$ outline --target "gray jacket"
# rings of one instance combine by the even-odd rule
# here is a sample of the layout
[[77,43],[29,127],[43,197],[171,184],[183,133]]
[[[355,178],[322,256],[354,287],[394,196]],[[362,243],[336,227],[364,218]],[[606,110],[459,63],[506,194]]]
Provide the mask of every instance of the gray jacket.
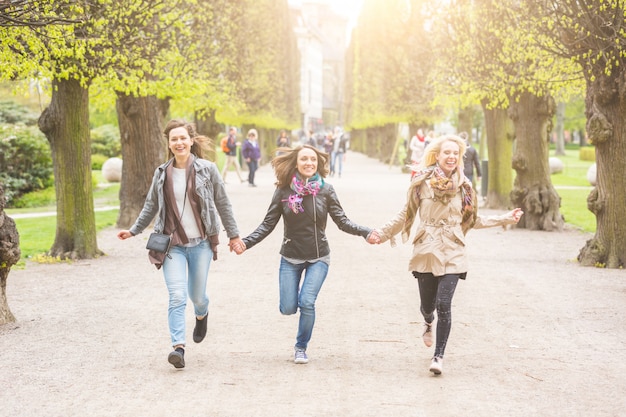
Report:
[[[239,232],[234,217],[231,204],[226,193],[224,183],[216,165],[212,162],[192,156],[194,158],[193,165],[195,172],[196,193],[200,198],[202,208],[201,213],[202,221],[208,236],[219,234],[221,227],[220,218],[224,224],[228,238],[239,237]],[[156,216],[154,227],[155,232],[162,233],[165,223],[164,185],[166,168],[173,162],[173,158],[156,168],[153,179],[142,210],[130,231],[134,236],[140,233],[148,226]]]

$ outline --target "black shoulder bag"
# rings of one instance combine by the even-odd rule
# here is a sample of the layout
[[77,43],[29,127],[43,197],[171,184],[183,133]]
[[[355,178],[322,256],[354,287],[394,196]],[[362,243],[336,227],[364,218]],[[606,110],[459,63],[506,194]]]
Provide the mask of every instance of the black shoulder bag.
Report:
[[[160,253],[165,253],[169,258],[169,251],[171,243],[171,239],[178,226],[174,229],[171,234],[155,233],[156,232],[151,233],[149,237],[146,245],[146,249],[154,251]],[[178,224],[181,222],[185,207],[186,203],[187,189],[187,181],[185,181],[185,192],[184,199],[183,208],[180,215]]]

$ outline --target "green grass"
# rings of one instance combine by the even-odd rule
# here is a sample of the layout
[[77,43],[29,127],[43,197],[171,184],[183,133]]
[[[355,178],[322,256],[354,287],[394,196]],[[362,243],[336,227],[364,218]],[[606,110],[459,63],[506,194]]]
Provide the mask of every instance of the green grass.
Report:
[[[54,242],[56,231],[56,216],[47,216],[31,218],[15,218],[16,225],[20,236],[20,247],[22,260],[17,266],[23,265],[24,260],[48,252]],[[54,188],[30,193],[24,197],[32,207],[16,209],[5,209],[8,216],[25,213],[38,213],[56,211]],[[120,183],[107,183],[102,177],[101,171],[93,171],[94,182],[98,184],[94,189],[93,195],[95,207],[103,207],[108,206],[119,207],[119,195]],[[96,231],[115,225],[119,210],[99,211],[95,212]]]
[[[594,215],[587,208],[587,197],[592,189],[587,179],[587,172],[593,161],[581,161],[578,156],[578,149],[566,149],[566,156],[555,156],[563,162],[564,166],[563,172],[551,175],[552,183],[561,198],[561,213],[567,223],[587,232],[596,232],[596,220]],[[550,156],[554,156],[554,152],[550,151]]]
[[[18,264],[18,268],[24,260],[29,259],[37,255],[43,254],[49,251],[54,242],[56,231],[56,216],[45,216],[47,217],[25,218],[14,219],[20,236],[20,247],[22,260]],[[96,231],[115,225],[119,210],[115,210],[99,211],[95,213]]]

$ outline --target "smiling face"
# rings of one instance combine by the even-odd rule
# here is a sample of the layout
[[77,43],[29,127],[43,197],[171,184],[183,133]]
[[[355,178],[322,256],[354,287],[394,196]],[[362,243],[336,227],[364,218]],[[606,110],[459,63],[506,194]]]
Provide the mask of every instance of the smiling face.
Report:
[[460,159],[460,151],[459,146],[456,142],[448,140],[441,144],[441,148],[437,156],[437,162],[439,166],[444,172],[448,176],[450,176],[454,170],[458,167]]
[[296,167],[298,172],[303,179],[307,179],[312,177],[317,172],[318,162],[317,154],[314,150],[307,148],[302,148],[298,153],[297,159],[297,163]]
[[171,130],[169,134],[168,146],[170,150],[175,157],[177,161],[186,161],[189,156],[191,152],[191,148],[193,141],[190,137],[188,132],[185,127],[178,127]]

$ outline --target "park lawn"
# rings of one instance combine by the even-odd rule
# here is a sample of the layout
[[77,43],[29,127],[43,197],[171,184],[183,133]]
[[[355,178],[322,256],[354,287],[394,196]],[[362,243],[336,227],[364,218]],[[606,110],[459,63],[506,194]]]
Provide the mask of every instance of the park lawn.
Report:
[[[27,259],[46,253],[53,245],[56,232],[56,216],[46,216],[45,217],[21,218],[14,219],[20,236],[20,247],[22,260],[18,263],[18,267]],[[119,183],[106,183],[103,179],[100,171],[92,171],[98,185],[94,190],[94,204],[96,208],[106,206],[119,207]],[[52,200],[46,202],[46,199],[38,196],[51,194],[48,189],[32,193],[27,197],[32,203],[43,202],[43,206],[15,209],[5,209],[7,215],[12,216],[16,214],[31,213],[54,212],[56,208],[53,191],[51,195]],[[96,229],[99,231],[116,223],[119,209],[100,211],[95,212]]]
[[[584,161],[579,159],[579,153],[578,149],[566,149],[566,156],[555,156],[563,162],[564,168],[562,172],[551,175],[551,181],[557,192],[561,198],[561,213],[567,223],[576,227],[586,232],[596,232],[596,222],[595,215],[587,209],[587,198],[592,188],[587,179],[587,171],[594,161]],[[554,156],[552,150],[549,156]]]
[[587,203],[586,198],[590,191],[591,190],[565,189],[555,188],[561,199],[561,207],[560,211],[564,218],[565,222],[578,228],[586,232],[594,233],[596,230],[596,219],[594,214],[587,209]]
[[[23,218],[14,219],[20,236],[21,262],[34,256],[46,253],[52,246],[54,242],[56,231],[56,216],[47,216],[45,217]],[[105,228],[115,225],[118,215],[119,209],[100,211],[95,212],[96,230],[99,231]]]

